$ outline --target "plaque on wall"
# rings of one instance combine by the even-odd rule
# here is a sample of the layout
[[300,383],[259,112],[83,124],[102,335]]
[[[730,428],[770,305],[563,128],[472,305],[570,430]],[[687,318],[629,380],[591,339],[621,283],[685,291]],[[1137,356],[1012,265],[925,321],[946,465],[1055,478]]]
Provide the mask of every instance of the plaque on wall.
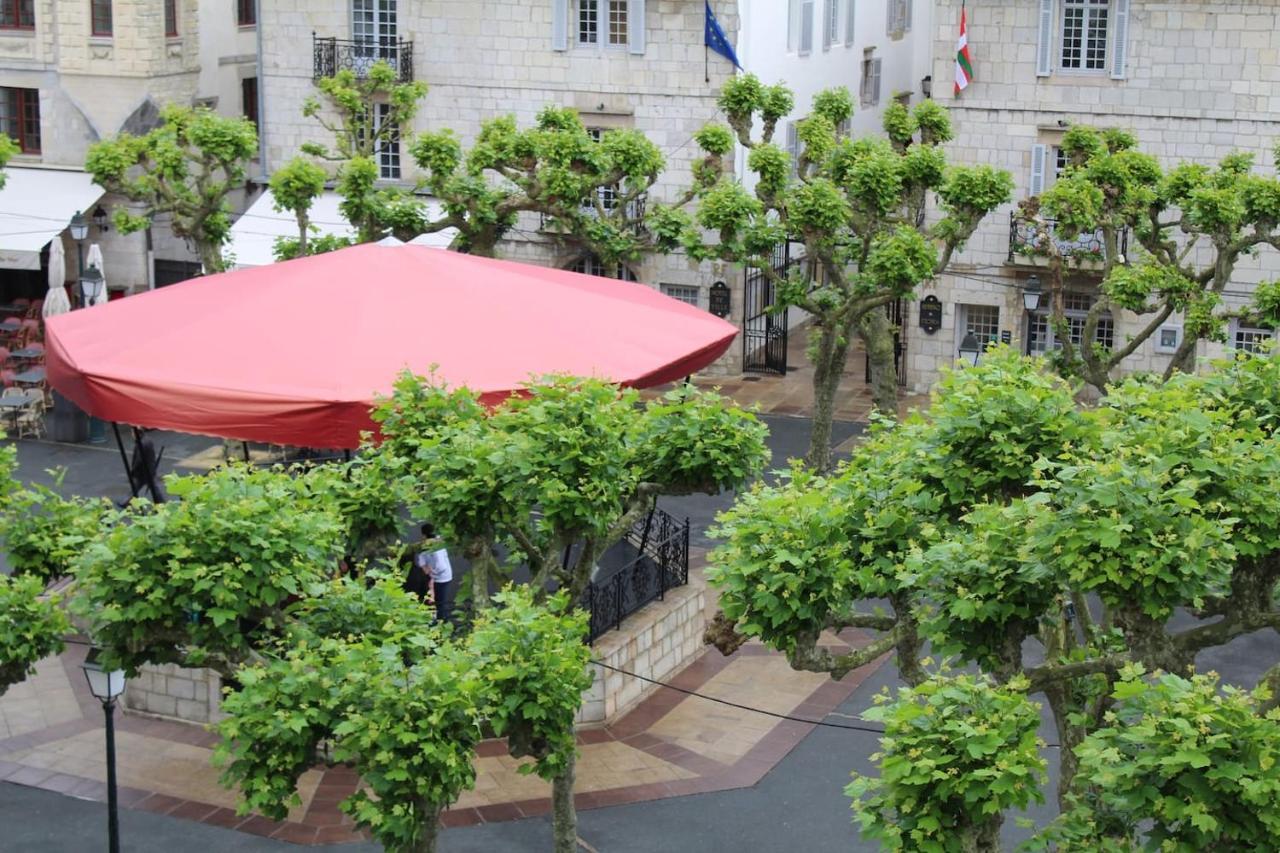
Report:
[[1006,345],[1012,344],[1011,330],[1001,330],[999,334],[1000,343]]
[[727,317],[731,311],[730,291],[725,282],[717,281],[710,286],[709,297],[709,311],[714,315],[721,318]]
[[936,296],[930,295],[921,300],[919,308],[919,325],[927,334],[934,334],[942,325],[942,305]]

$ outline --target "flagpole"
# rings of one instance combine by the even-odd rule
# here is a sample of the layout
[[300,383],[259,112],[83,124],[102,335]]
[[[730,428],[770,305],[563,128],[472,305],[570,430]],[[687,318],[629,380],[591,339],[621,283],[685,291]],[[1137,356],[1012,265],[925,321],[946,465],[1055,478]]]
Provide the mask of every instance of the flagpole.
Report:
[[709,47],[704,41],[704,72],[705,82],[709,83]]

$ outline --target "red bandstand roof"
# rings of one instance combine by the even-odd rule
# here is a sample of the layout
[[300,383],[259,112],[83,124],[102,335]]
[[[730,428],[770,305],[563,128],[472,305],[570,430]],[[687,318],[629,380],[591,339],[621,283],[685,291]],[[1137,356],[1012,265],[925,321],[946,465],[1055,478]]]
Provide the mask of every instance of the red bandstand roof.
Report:
[[405,368],[424,375],[433,367],[449,386],[467,386],[495,405],[533,377],[556,373],[599,377],[632,387],[649,387],[682,378],[710,364],[726,350],[738,330],[731,324],[643,285],[411,245],[363,244],[323,255],[214,275],[48,319],[46,332],[48,378],[53,387],[95,417],[131,425],[313,448],[356,448],[361,432],[374,429],[368,411],[376,396],[390,394],[395,378]]

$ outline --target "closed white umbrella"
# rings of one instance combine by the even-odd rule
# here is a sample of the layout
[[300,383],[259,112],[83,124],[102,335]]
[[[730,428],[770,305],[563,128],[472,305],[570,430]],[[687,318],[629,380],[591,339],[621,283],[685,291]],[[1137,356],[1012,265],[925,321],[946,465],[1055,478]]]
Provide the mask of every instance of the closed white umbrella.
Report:
[[48,288],[42,309],[43,317],[48,317],[70,312],[71,308],[65,289],[65,255],[61,235],[56,235],[50,243],[48,266]]
[[98,243],[92,243],[86,256],[86,268],[94,265],[102,276],[102,281],[97,291],[89,305],[105,304],[108,300],[107,295],[107,286],[102,252]]

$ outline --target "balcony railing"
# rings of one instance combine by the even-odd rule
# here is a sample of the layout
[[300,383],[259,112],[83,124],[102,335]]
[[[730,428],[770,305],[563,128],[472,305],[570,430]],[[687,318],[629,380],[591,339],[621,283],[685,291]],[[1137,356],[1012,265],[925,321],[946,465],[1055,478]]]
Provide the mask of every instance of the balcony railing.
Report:
[[[1105,245],[1102,231],[1086,232],[1069,239],[1057,236],[1057,220],[1047,219],[1050,234],[1059,252],[1065,259],[1081,264],[1102,263],[1105,259],[1104,255]],[[1010,213],[1010,229],[1008,262],[1035,264],[1037,258],[1046,257],[1046,252],[1033,224],[1019,217],[1016,213]],[[1127,253],[1128,243],[1128,230],[1120,234],[1119,249],[1121,254]]]
[[[626,204],[624,220],[631,223],[631,230],[638,234],[643,231],[646,200],[646,195],[642,194]],[[602,188],[596,191],[600,194],[601,205],[608,213],[612,214],[617,204],[615,192],[609,188]],[[592,199],[586,198],[579,209],[582,216],[593,217],[599,216],[599,212]],[[539,228],[543,231],[551,230],[554,220],[543,212],[540,216]]]
[[313,32],[314,78],[331,77],[341,70],[351,70],[358,78],[364,78],[375,63],[381,61],[387,63],[396,73],[397,82],[404,83],[413,81],[413,44],[411,40],[390,42],[354,40],[318,37]]

